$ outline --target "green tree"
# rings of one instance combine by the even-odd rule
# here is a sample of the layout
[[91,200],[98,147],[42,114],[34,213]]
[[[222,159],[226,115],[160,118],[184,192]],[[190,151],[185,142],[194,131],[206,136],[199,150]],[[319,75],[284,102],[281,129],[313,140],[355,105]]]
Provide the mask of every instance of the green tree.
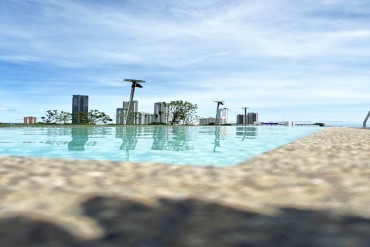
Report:
[[87,112],[79,112],[72,114],[73,121],[71,122],[74,124],[89,124],[89,113]]
[[58,124],[62,123],[65,124],[72,120],[72,114],[64,111],[58,112],[58,110],[47,110],[46,112],[46,116],[41,117],[43,123],[50,124]]
[[59,124],[61,123],[65,124],[71,121],[72,115],[71,113],[65,112],[64,111],[58,112],[58,110],[47,110],[46,112],[46,116],[41,117],[43,123],[50,124]]
[[59,115],[58,113],[57,120],[58,118],[58,123],[62,123],[64,124],[69,123],[72,119],[72,114],[68,112],[61,111]]
[[185,124],[192,124],[197,119],[196,115],[197,105],[186,101],[178,100],[176,101],[172,101],[168,103],[165,103],[165,105],[168,109],[168,116],[170,120],[171,125],[172,125],[181,120],[183,120]]
[[104,123],[104,124],[108,122],[113,121],[106,113],[98,111],[99,110],[90,110],[90,112],[88,114],[88,122],[89,124],[93,124]]
[[41,118],[43,122],[43,123],[50,124],[54,124],[58,123],[58,114],[59,116],[58,110],[47,110],[46,112],[46,116],[41,117]]

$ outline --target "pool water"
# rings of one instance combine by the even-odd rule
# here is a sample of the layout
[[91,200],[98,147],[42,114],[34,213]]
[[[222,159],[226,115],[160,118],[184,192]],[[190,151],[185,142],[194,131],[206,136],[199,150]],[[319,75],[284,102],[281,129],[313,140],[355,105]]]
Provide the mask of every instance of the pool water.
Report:
[[321,128],[315,127],[245,126],[143,126],[109,127],[104,126],[82,127],[36,127],[0,128],[0,155],[7,155],[81,159],[143,162],[158,162],[172,164],[178,164],[222,166],[232,166],[262,153],[273,149],[315,132]]

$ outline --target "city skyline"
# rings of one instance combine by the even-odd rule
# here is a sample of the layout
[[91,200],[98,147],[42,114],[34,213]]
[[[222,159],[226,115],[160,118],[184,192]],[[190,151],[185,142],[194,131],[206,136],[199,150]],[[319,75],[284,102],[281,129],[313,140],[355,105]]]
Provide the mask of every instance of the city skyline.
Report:
[[214,116],[215,109],[214,100],[223,100],[229,111],[229,119],[234,122],[238,114],[243,114],[242,106],[248,105],[253,112],[258,112],[262,121],[355,121],[362,122],[370,109],[369,63],[367,58],[370,54],[370,27],[369,16],[370,2],[358,0],[351,1],[337,0],[306,1],[282,0],[233,0],[225,2],[217,0],[197,1],[176,0],[150,1],[74,1],[34,0],[30,1],[3,1],[0,6],[0,122],[23,122],[23,116],[43,117],[48,109],[70,111],[70,95],[90,95],[89,108],[105,112],[114,119],[116,108],[129,99],[130,85],[122,81],[126,78],[146,79],[145,87],[135,92],[135,100],[139,100],[141,111],[152,112],[153,103],[161,101],[185,100],[198,105],[198,115],[203,117]]

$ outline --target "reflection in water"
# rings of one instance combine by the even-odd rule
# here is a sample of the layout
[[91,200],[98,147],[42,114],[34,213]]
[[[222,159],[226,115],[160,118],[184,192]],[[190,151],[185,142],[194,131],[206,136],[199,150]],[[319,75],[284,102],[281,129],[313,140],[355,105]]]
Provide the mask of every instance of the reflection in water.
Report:
[[84,147],[86,143],[88,140],[88,129],[83,127],[79,128],[78,127],[76,128],[71,128],[72,139],[68,144],[68,150],[71,151],[85,151],[85,149]]
[[132,126],[128,126],[126,127],[116,128],[116,138],[121,138],[123,142],[122,143],[120,147],[120,150],[134,150],[138,141],[137,139],[138,131],[138,127]]
[[0,129],[0,155],[17,155],[43,157],[87,159],[92,160],[104,160],[123,161],[128,160],[138,162],[160,162],[178,164],[199,164],[223,166],[232,165],[250,158],[256,155],[300,138],[308,134],[316,132],[318,128],[269,127],[249,126],[132,126],[77,126],[59,127],[51,128],[26,128]]
[[215,126],[215,140],[214,147],[213,151],[215,152],[217,151],[216,148],[219,147],[220,147],[220,126]]
[[117,127],[116,130],[116,138],[120,138],[122,139],[122,143],[119,149],[121,150],[125,150],[126,152],[126,161],[129,161],[129,150],[135,150],[138,140],[137,138],[139,130],[139,127],[133,126],[128,126],[124,127]]
[[217,152],[216,148],[219,147],[220,147],[221,140],[227,140],[228,134],[228,128],[226,126],[222,126],[217,125],[216,124],[214,132],[215,138],[214,147],[213,151],[216,152]]
[[[46,131],[45,136],[46,134],[46,139],[45,141],[41,141],[41,143],[52,145],[64,145],[68,144],[68,141],[63,141],[59,140],[58,136],[70,136],[70,129],[68,128],[47,128]],[[34,135],[34,133],[32,131],[28,130],[27,131],[25,134],[25,135],[29,135],[30,134]]]
[[169,127],[165,127],[162,126],[154,128],[153,133],[153,143],[151,149],[152,150],[166,150],[168,137],[168,131]]
[[171,126],[161,127],[163,126],[154,128],[153,135],[153,139],[152,150],[156,150],[179,151],[187,151],[195,148],[187,142],[193,139],[191,130],[189,126]]
[[254,137],[258,135],[258,128],[256,127],[250,126],[246,127],[242,126],[244,127],[236,127],[236,137],[238,138],[242,137],[242,141],[243,141],[248,138]]

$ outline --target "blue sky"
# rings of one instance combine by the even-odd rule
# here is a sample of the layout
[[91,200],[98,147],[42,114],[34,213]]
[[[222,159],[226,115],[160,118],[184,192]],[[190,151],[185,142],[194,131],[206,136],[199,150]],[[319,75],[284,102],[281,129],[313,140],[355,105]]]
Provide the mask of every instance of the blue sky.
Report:
[[100,0],[2,0],[0,4],[0,122],[21,122],[24,116],[32,115],[40,118],[49,109],[71,111],[72,94],[89,95],[90,109],[98,109],[114,117],[116,108],[129,99],[130,85],[122,80],[126,78],[142,79],[147,81],[142,89],[137,89],[135,99],[139,101],[139,111],[153,112],[153,102],[183,99],[198,105],[198,115],[206,117],[215,115],[215,100],[223,100],[230,113],[230,120],[235,122],[235,115],[244,112],[240,107],[249,106],[249,111],[258,112],[261,121],[283,120],[302,121],[362,121],[370,108],[370,0],[200,0],[196,1],[182,0]]

